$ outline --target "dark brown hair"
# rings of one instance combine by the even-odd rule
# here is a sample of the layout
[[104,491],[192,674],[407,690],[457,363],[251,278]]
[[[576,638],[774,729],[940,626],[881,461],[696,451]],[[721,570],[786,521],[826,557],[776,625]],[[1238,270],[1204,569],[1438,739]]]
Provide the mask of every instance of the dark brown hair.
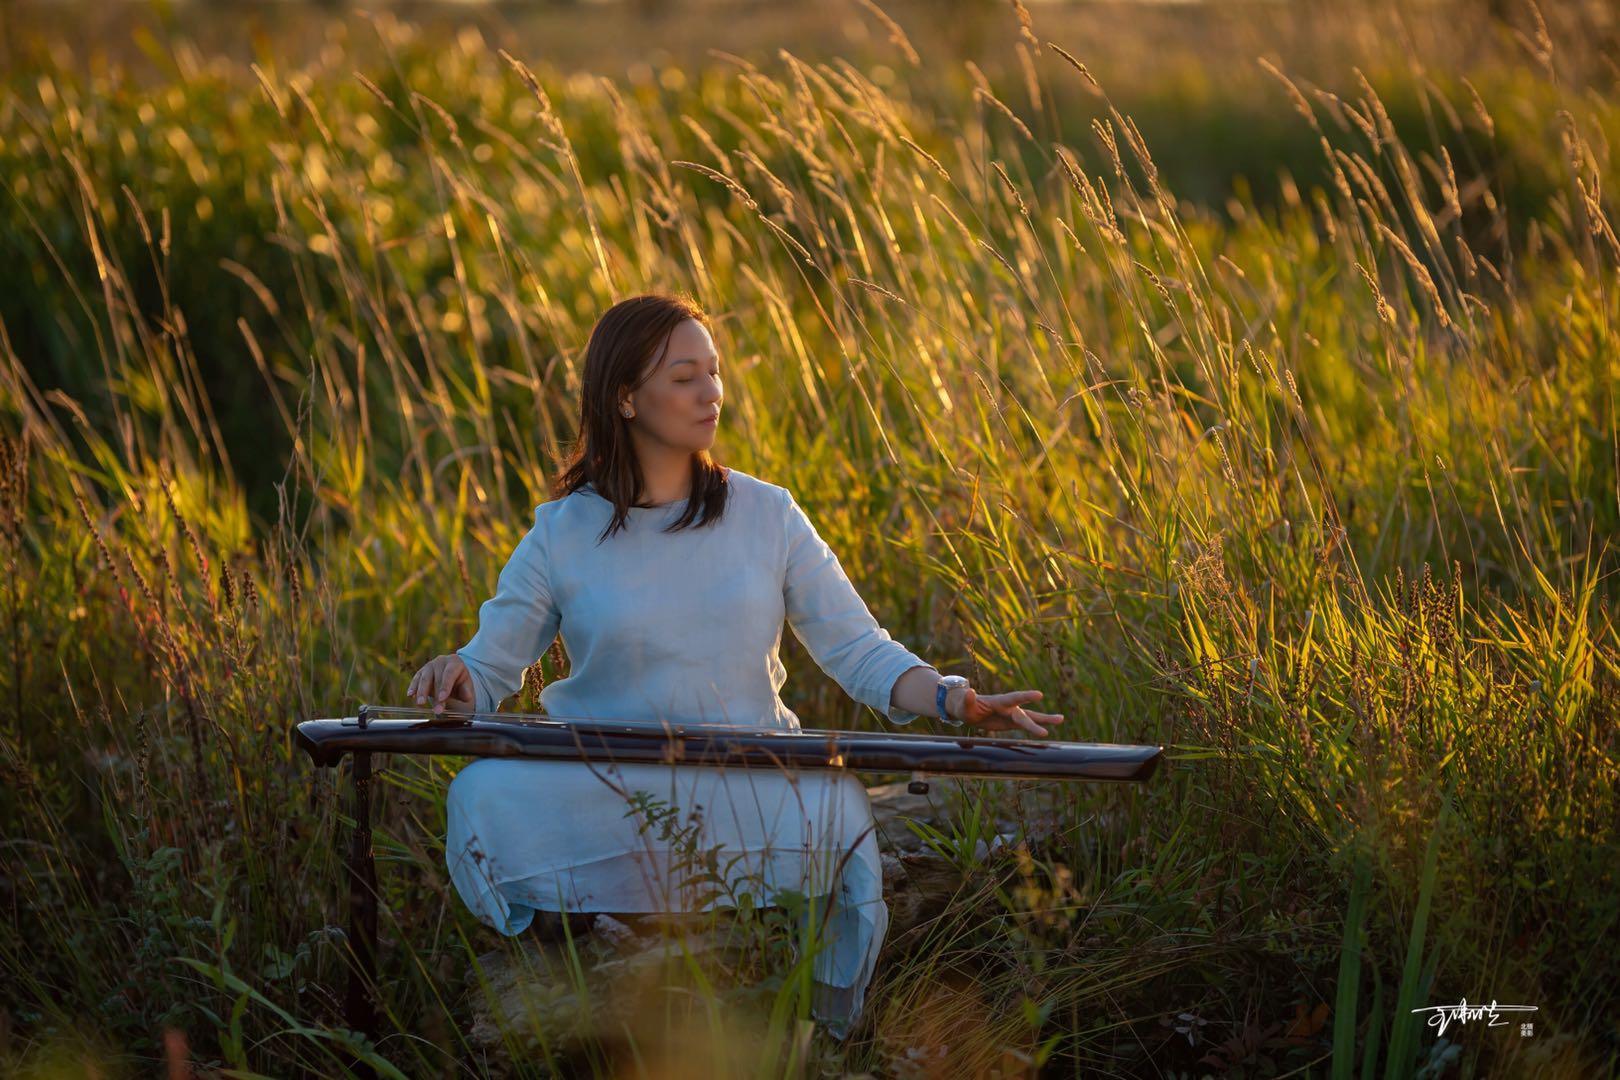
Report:
[[[588,483],[614,506],[614,514],[598,543],[627,525],[628,508],[644,495],[644,476],[630,436],[629,421],[618,408],[624,394],[645,383],[651,360],[665,348],[676,325],[693,318],[712,329],[709,316],[687,295],[643,294],[619,301],[602,314],[593,328],[586,348],[578,433],[563,470],[552,486],[553,499],[573,493]],[[691,526],[701,510],[701,527],[716,524],[723,516],[728,489],[726,471],[705,450],[693,452],[691,493],[683,514],[662,531],[671,532]]]

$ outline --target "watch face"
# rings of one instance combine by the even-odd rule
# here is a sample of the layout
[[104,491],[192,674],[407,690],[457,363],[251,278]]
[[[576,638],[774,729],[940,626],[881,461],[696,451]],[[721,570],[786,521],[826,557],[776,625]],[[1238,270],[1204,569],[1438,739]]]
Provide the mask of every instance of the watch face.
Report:
[[942,676],[939,683],[937,696],[938,710],[941,721],[952,726],[960,726],[963,721],[952,717],[948,714],[946,707],[946,696],[949,691],[956,688],[966,686],[968,681],[964,676]]

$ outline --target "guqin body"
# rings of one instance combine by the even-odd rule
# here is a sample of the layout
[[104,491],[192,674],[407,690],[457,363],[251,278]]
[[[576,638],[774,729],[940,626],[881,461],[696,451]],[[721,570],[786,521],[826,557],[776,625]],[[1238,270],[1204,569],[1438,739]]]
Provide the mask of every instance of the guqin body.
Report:
[[669,725],[562,718],[531,714],[451,714],[455,722],[427,723],[434,715],[429,709],[364,706],[355,717],[312,720],[297,725],[297,739],[317,765],[334,765],[346,753],[462,754],[483,757],[525,757],[627,763],[675,764],[795,769],[848,769],[876,772],[916,772],[941,775],[1104,782],[1144,782],[1152,776],[1163,754],[1163,746],[990,737],[944,733],[902,734],[817,730],[788,731],[724,725]]

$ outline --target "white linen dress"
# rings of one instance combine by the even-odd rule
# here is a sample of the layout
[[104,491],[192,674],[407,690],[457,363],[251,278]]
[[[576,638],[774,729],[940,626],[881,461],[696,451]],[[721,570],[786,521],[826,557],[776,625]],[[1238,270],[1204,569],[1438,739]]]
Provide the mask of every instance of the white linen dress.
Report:
[[[683,511],[684,501],[630,510],[627,528],[597,544],[613,508],[591,485],[536,507],[534,522],[499,575],[497,593],[480,607],[478,631],[458,652],[472,677],[477,711],[489,711],[520,687],[523,672],[561,633],[571,674],[542,688],[542,709],[550,717],[669,724],[719,723],[799,731],[799,719],[778,697],[787,674],[778,654],[784,618],[817,663],[848,695],[903,725],[917,715],[888,707],[892,686],[903,672],[926,664],[880,627],[831,552],[788,490],[730,468],[726,513],[715,526],[660,532]],[[863,784],[847,773],[484,758],[457,774],[448,793],[446,859],[457,892],[481,921],[510,936],[526,930],[536,910],[638,912],[698,910],[731,905],[735,897],[704,895],[684,885],[680,837],[664,838],[631,801],[641,791],[677,810],[674,820],[701,851],[719,844],[724,885],[768,904],[777,888],[821,898],[827,912],[825,945],[814,960],[816,1014],[840,1037],[859,1016],[888,921],[871,810]]]

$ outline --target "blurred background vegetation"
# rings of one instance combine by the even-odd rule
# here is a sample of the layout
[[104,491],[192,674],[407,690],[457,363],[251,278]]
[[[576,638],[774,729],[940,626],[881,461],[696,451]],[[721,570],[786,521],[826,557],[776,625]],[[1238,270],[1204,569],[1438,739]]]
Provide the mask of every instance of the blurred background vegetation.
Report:
[[[1612,538],[1620,527],[1614,185],[1620,23],[1607,3],[827,3],[79,4],[0,2],[0,412],[5,439],[4,873],[0,1061],[31,1071],[148,1068],[177,1051],[238,1075],[329,1074],[356,1052],[418,1076],[475,1067],[460,1041],[466,1005],[444,990],[492,940],[445,890],[442,800],[453,761],[391,762],[379,836],[387,898],[385,997],[397,1038],[362,1047],[341,1026],[341,782],[292,757],[290,724],[397,698],[417,665],[464,642],[572,433],[582,350],[597,313],[630,292],[686,288],[714,312],[729,383],[719,459],[794,489],[894,636],[979,685],[1045,687],[1071,738],[1166,742],[1177,763],[1149,792],[1066,791],[1059,829],[1012,857],[976,856],[970,808],[952,819],[972,890],[884,965],[868,1026],[845,1047],[818,1039],[806,1069],[902,1074],[1327,1075],[1612,1075],[1620,1045],[1614,984],[1617,728]],[[1466,998],[1539,1005],[1533,1039],[1469,1025],[1435,1040],[1406,1007]],[[827,728],[872,724],[785,638],[789,705]],[[557,651],[538,662],[518,705],[567,666]],[[768,1025],[729,1046],[776,1046],[783,1033]],[[597,1054],[571,1067],[611,1074],[622,1059]]]
[[[93,251],[76,218],[71,177],[51,151],[72,138],[83,168],[109,203],[106,244],[118,253],[145,245],[132,204],[169,206],[168,265],[190,268],[177,275],[148,260],[129,259],[130,285],[143,311],[164,296],[182,311],[220,446],[243,483],[250,519],[261,536],[277,509],[274,484],[289,457],[292,436],[272,414],[246,336],[262,344],[262,369],[298,380],[308,342],[287,335],[262,298],[288,296],[297,272],[275,236],[279,217],[271,182],[277,167],[329,149],[296,145],[314,131],[313,113],[291,96],[283,119],[254,76],[285,77],[326,108],[364,115],[357,130],[332,133],[344,153],[366,156],[368,195],[400,215],[381,224],[401,238],[420,223],[433,177],[415,125],[375,101],[353,75],[365,71],[391,99],[424,79],[475,80],[476,92],[427,93],[460,124],[524,136],[522,87],[498,77],[494,52],[501,47],[575,86],[596,73],[619,80],[641,107],[682,111],[695,91],[714,98],[728,77],[718,51],[773,69],[783,42],[804,62],[868,55],[874,83],[943,120],[955,99],[982,84],[1003,101],[1031,102],[1016,20],[1005,0],[952,0],[890,7],[927,64],[909,65],[886,44],[887,28],[857,3],[726,2],[414,4],[372,6],[417,44],[394,49],[365,13],[343,3],[254,5],[6,3],[0,42],[17,95],[4,104],[10,138],[4,155],[18,194],[0,209],[8,256],[0,270],[0,313],[17,354],[43,387],[60,387],[81,404],[94,427],[112,429],[107,373],[73,321],[72,285],[93,272]],[[1336,94],[1355,91],[1358,67],[1378,92],[1399,139],[1436,161],[1442,140],[1462,175],[1489,177],[1491,193],[1463,222],[1475,249],[1516,242],[1562,189],[1561,163],[1546,152],[1552,88],[1528,85],[1513,21],[1489,17],[1502,0],[1451,4],[1034,4],[1043,32],[1072,45],[1151,148],[1168,191],[1226,222],[1250,206],[1263,212],[1328,182],[1319,136],[1278,100],[1278,82],[1254,61],[1265,56],[1295,76]],[[1559,79],[1571,93],[1593,93],[1612,82],[1618,20],[1595,3],[1553,6],[1550,26],[1579,48],[1559,51]],[[1039,141],[1071,145],[1089,170],[1102,166],[1102,148],[1084,145],[1105,106],[1074,81],[1047,69]],[[583,175],[604,178],[625,164],[614,139],[593,138],[607,121],[599,114],[577,141]],[[411,267],[415,285],[447,289],[452,281],[447,254]],[[497,174],[510,166],[500,137],[484,132],[475,163]],[[1493,126],[1456,122],[1476,92],[1493,94]],[[1048,167],[1035,143],[1010,146],[1025,173]],[[434,51],[421,43],[453,43],[484,58],[485,69]],[[701,158],[702,144],[676,124],[670,153]],[[29,104],[52,113],[51,128],[25,135]],[[744,141],[722,127],[711,135],[725,152]],[[520,220],[525,236],[550,236],[543,221]],[[377,447],[381,463],[399,459],[399,444]],[[1431,87],[1451,104],[1449,118],[1426,95]],[[1521,235],[1484,236],[1498,226]]]

